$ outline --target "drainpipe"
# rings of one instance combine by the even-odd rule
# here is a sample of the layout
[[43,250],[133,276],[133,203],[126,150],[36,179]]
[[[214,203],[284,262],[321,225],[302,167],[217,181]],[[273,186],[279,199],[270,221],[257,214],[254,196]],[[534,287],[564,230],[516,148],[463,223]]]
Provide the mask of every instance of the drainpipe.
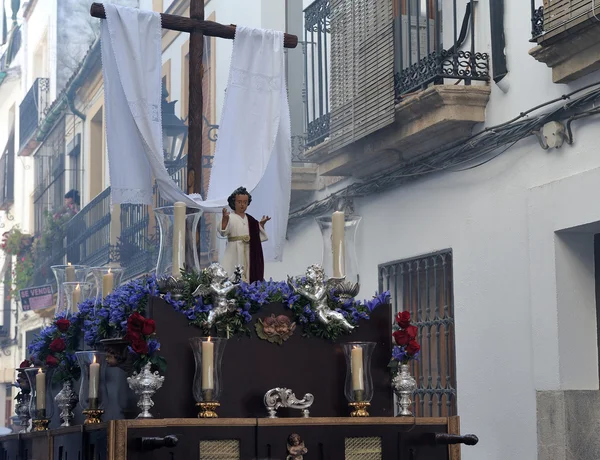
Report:
[[490,9],[491,39],[492,67],[492,76],[494,81],[503,92],[507,92],[509,87],[508,81],[504,80],[508,73],[506,55],[505,53],[506,43],[504,27],[504,19],[505,13],[504,0],[495,0],[490,2],[489,1]]

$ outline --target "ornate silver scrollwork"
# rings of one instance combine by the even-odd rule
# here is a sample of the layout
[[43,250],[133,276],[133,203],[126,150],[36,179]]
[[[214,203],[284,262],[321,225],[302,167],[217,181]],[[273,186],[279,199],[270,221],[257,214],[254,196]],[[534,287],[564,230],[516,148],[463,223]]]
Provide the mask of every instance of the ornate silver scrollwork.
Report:
[[274,388],[267,392],[264,397],[264,403],[269,415],[269,418],[277,418],[277,410],[280,408],[288,408],[301,410],[304,418],[309,418],[309,407],[314,403],[314,396],[308,392],[301,400],[297,398],[291,389],[283,388]]

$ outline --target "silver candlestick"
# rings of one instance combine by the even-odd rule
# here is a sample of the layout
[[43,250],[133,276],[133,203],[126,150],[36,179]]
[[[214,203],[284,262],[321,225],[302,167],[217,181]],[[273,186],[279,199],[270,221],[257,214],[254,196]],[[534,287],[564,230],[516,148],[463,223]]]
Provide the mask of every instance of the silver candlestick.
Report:
[[153,418],[152,414],[148,411],[154,406],[154,404],[151,398],[157,390],[161,388],[164,381],[164,376],[160,376],[158,372],[151,372],[151,364],[147,363],[139,373],[134,372],[132,376],[127,378],[129,386],[140,398],[137,405],[142,411],[136,418],[141,419],[146,419]]
[[56,395],[55,400],[59,409],[61,410],[60,415],[62,422],[61,427],[67,427],[72,426],[72,421],[74,418],[73,410],[76,406],[79,400],[77,395],[73,389],[73,384],[72,380],[64,380],[62,390]]

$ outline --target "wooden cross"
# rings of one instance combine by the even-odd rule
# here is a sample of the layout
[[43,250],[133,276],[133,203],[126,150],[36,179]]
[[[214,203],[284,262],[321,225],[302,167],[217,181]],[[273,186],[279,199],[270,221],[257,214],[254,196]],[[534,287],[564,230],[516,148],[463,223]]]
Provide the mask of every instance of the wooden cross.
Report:
[[[187,161],[188,179],[187,183],[188,193],[201,193],[205,199],[202,187],[202,134],[203,112],[202,67],[204,36],[218,37],[229,39],[235,39],[235,25],[229,26],[214,22],[205,20],[204,0],[190,0],[190,18],[167,14],[161,14],[162,28],[190,33],[189,58],[188,152]],[[103,4],[99,3],[93,3],[90,12],[93,17],[105,19],[106,15]],[[298,43],[298,37],[294,35],[284,34],[284,47],[289,48],[295,48]]]

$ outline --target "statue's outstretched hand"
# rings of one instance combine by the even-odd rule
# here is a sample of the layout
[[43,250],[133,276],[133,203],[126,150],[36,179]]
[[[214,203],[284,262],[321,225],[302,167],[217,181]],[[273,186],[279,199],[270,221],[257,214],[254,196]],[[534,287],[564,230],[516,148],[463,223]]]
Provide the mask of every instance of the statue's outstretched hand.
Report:
[[262,218],[260,221],[260,225],[263,229],[267,221],[271,220],[271,217],[262,215],[264,216]]
[[225,208],[223,208],[222,212],[223,218],[228,218],[230,214],[230,212]]

